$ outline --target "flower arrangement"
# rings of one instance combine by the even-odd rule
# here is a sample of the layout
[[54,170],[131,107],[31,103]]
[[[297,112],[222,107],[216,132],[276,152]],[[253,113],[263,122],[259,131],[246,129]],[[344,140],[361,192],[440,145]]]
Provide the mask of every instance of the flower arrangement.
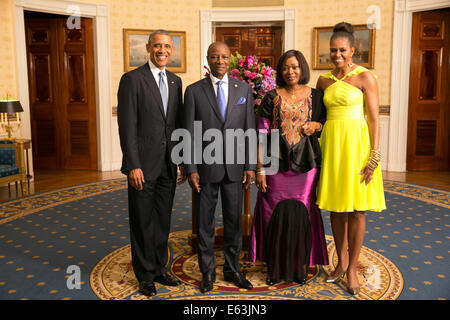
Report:
[[[234,78],[248,83],[252,87],[254,99],[254,112],[257,114],[263,98],[267,92],[275,88],[276,86],[275,73],[274,69],[266,65],[255,56],[243,56],[236,52],[236,55],[231,55],[230,60],[230,76]],[[205,76],[209,76],[209,70],[205,65],[204,67],[207,71]]]
[[247,82],[252,87],[254,99],[254,108],[255,114],[257,113],[261,104],[262,100],[266,93],[276,87],[275,73],[274,69],[266,65],[255,56],[243,56],[236,52],[236,55],[231,55],[230,64],[230,76],[236,79]]

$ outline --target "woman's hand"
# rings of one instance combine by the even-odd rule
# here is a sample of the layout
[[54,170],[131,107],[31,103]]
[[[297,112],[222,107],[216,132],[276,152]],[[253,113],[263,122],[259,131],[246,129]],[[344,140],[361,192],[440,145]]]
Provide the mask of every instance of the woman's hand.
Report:
[[256,174],[256,185],[259,191],[264,192],[265,194],[267,185],[266,180],[266,175],[262,173],[258,174]]
[[363,175],[363,177],[360,183],[366,182],[365,183],[366,187],[369,184],[373,177],[373,173],[374,171],[375,170],[371,169],[367,164],[364,169],[358,174]]
[[315,131],[319,131],[321,127],[321,125],[319,122],[311,121],[307,121],[302,127],[302,132],[303,134],[308,136],[312,135]]

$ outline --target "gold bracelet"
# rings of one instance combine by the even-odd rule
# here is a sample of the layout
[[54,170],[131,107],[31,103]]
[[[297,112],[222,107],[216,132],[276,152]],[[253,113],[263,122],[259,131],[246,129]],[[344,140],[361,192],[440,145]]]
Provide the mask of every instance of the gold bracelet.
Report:
[[378,166],[378,162],[377,164],[368,163],[366,167],[372,170],[372,171],[376,171],[375,170]]
[[373,171],[377,168],[379,163],[381,159],[381,154],[378,150],[372,149],[371,152],[367,165],[367,167]]

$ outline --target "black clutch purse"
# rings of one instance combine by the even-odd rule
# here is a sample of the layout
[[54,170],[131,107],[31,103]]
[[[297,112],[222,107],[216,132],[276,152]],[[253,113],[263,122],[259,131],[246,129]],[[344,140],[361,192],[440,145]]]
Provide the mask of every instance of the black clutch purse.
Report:
[[321,154],[320,147],[316,138],[312,136],[304,136],[298,143],[291,148],[290,152],[291,168],[292,170],[304,173],[314,168],[319,168],[321,165]]

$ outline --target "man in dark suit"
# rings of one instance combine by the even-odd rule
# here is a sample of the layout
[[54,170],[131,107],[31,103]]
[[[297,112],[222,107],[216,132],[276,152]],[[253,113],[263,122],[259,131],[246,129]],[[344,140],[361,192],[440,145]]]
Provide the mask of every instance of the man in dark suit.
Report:
[[[254,180],[254,172],[257,163],[250,163],[250,148],[248,140],[244,147],[236,145],[237,138],[229,138],[225,131],[246,131],[255,129],[255,121],[253,108],[253,97],[251,87],[247,84],[227,76],[230,62],[230,51],[226,43],[214,42],[208,49],[207,58],[210,69],[211,75],[187,87],[185,94],[184,109],[184,127],[190,132],[192,141],[191,160],[185,167],[189,183],[194,191],[195,210],[198,226],[198,253],[199,265],[202,276],[200,287],[201,292],[211,291],[216,278],[216,265],[214,255],[214,218],[218,195],[220,189],[223,212],[224,233],[223,238],[223,250],[225,261],[223,272],[225,281],[230,282],[242,288],[251,289],[252,285],[240,271],[239,256],[242,245],[241,217],[243,204],[243,186],[247,189]],[[206,131],[219,133],[213,142],[218,148],[211,152],[210,159],[205,159],[211,149],[202,140]],[[200,134],[199,130],[194,128],[201,124],[201,146],[194,143],[200,139],[194,136],[194,132]],[[241,156],[245,158],[242,164],[235,160]]]
[[155,282],[170,286],[180,285],[179,281],[171,276],[165,268],[168,259],[167,248],[173,200],[176,185],[177,169],[169,157],[174,144],[171,140],[172,131],[181,125],[182,93],[182,83],[180,78],[165,68],[174,50],[172,38],[167,31],[157,30],[150,35],[146,50],[150,55],[150,60],[140,67],[123,75],[120,81],[118,93],[118,118],[120,141],[123,157],[121,171],[128,176],[128,195],[130,234],[133,270],[139,282],[140,292],[148,296],[156,295]]

